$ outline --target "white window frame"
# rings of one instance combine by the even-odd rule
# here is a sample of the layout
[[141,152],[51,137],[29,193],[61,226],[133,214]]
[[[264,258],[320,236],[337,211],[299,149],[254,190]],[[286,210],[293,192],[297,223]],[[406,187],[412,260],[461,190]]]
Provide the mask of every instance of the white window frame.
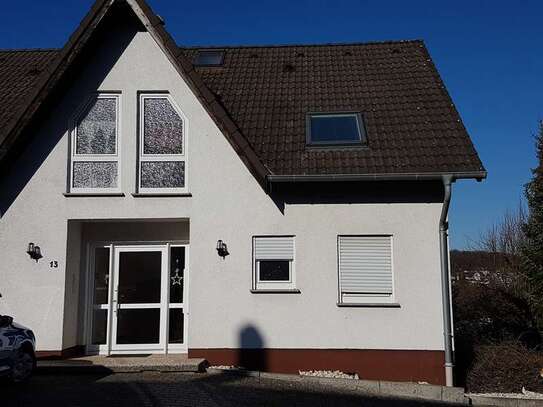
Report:
[[[385,233],[381,234],[342,234],[337,236],[337,263],[338,267],[337,271],[338,285],[338,305],[377,305],[381,304],[385,306],[390,305],[399,306],[396,301],[395,275],[394,252],[394,236],[390,233]],[[340,237],[377,237],[389,237],[390,239],[391,280],[392,287],[391,294],[371,293],[345,293],[342,291],[340,270],[341,266],[340,245]]]
[[[139,94],[138,102],[139,120],[138,153],[137,176],[137,194],[181,194],[188,193],[188,147],[187,134],[189,134],[188,127],[188,120],[182,111],[177,105],[169,93],[149,93],[143,92]],[[183,123],[182,132],[182,154],[144,154],[144,103],[145,99],[167,99],[172,107],[180,117]],[[143,188],[141,185],[141,172],[142,162],[159,162],[184,162],[184,187],[180,188]]]
[[[70,193],[95,194],[121,193],[121,163],[120,144],[121,129],[120,125],[121,97],[120,93],[100,92],[92,95],[78,112],[72,123],[70,131],[70,148],[69,146],[70,155],[68,172],[69,174],[67,191]],[[78,154],[76,150],[77,148],[77,133],[78,125],[84,114],[86,114],[92,102],[98,99],[115,99],[116,103],[116,123],[115,154]],[[112,188],[77,188],[73,187],[73,170],[75,162],[117,162],[117,186]]]
[[[268,291],[298,291],[296,285],[296,271],[295,267],[296,251],[296,247],[295,236],[291,235],[261,235],[257,236],[253,236],[252,240],[253,266],[253,281],[252,290],[257,292],[259,291],[263,292]],[[289,259],[280,257],[274,258],[259,259],[256,254],[256,241],[259,239],[270,239],[273,238],[288,238],[292,239],[293,251],[293,258]],[[289,265],[289,281],[260,281],[260,261],[288,261]]]

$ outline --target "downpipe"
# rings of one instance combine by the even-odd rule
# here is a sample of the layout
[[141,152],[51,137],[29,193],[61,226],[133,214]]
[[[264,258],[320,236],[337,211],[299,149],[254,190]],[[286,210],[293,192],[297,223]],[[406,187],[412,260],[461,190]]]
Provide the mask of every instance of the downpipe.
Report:
[[448,222],[447,220],[451,197],[453,179],[450,177],[443,177],[444,193],[444,199],[439,223],[440,245],[441,271],[442,293],[443,325],[445,357],[445,370],[446,386],[453,386],[453,369],[454,365],[453,358],[453,337],[451,315],[452,315],[451,306],[450,284],[449,261],[448,232]]

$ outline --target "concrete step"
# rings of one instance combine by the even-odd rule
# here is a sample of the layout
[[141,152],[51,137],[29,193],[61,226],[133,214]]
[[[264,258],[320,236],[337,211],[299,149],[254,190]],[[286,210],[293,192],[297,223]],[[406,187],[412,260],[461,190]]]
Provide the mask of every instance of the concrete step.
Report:
[[197,358],[188,358],[184,355],[147,355],[145,356],[90,356],[57,360],[38,360],[37,365],[37,373],[46,373],[50,374],[61,373],[110,373],[133,372],[151,371],[170,372],[204,372],[208,364],[205,359]]

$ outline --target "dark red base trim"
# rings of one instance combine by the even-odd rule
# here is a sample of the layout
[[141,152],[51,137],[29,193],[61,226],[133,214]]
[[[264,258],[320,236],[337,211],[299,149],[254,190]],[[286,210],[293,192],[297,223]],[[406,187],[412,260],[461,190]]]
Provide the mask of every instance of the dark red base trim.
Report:
[[70,358],[84,355],[85,347],[81,345],[77,345],[72,347],[61,350],[53,351],[36,351],[36,358],[40,360],[50,360]]
[[237,349],[214,348],[210,349],[188,349],[188,358],[205,358],[212,365],[232,365],[241,366],[248,369],[280,373],[296,373],[300,370],[338,370],[348,373],[357,373],[361,379],[374,380],[425,382],[441,385],[445,385],[444,364],[444,351],[394,350],[324,349]]

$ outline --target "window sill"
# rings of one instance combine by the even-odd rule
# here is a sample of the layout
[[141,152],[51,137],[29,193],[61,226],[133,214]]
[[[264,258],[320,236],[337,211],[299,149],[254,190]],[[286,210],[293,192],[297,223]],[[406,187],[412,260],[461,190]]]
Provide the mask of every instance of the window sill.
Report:
[[401,305],[398,303],[337,303],[338,308],[339,307],[358,307],[365,308],[363,307],[370,308],[401,308]]
[[192,197],[192,193],[132,193],[131,195],[136,198],[157,197]]
[[302,292],[298,289],[251,289],[250,292],[254,294],[299,294]]
[[107,193],[109,192],[99,193],[91,193],[93,192],[85,193],[80,193],[76,192],[78,193],[63,193],[63,196],[68,197],[124,197],[125,195],[124,193],[120,192],[115,192]]

